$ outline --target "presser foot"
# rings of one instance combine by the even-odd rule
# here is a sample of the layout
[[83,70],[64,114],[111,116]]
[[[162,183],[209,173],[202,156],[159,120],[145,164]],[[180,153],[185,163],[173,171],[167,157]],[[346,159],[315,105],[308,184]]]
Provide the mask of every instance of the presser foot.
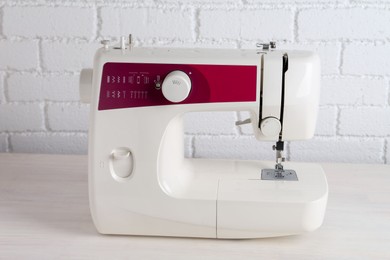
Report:
[[286,160],[283,156],[284,144],[282,141],[278,141],[273,147],[273,150],[276,150],[276,160],[275,169],[263,169],[261,173],[261,179],[264,180],[275,180],[294,181],[298,181],[297,173],[293,170],[284,170],[282,163]]

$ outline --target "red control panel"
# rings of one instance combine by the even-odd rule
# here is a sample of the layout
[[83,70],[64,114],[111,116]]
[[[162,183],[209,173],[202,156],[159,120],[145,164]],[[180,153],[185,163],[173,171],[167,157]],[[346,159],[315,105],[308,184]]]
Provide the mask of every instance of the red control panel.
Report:
[[[150,106],[155,106],[184,104],[230,102],[247,102],[256,101],[257,71],[257,66],[251,65],[215,65],[181,64],[131,63],[106,63],[103,68],[101,83],[98,109],[102,110]],[[164,79],[171,71],[182,71],[188,75],[191,81],[191,90],[187,98],[179,103],[173,103],[167,100],[163,95],[161,88]]]

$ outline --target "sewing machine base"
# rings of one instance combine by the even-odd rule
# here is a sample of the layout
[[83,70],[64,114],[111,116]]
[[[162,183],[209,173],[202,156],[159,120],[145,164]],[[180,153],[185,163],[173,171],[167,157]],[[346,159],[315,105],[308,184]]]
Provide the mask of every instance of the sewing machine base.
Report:
[[232,239],[257,238],[281,236],[299,234],[317,229],[323,221],[328,195],[328,188],[325,175],[321,167],[315,164],[286,162],[285,166],[296,171],[299,181],[267,180],[262,180],[258,170],[272,168],[275,162],[218,160],[202,159],[183,159],[182,175],[192,178],[178,189],[166,190],[163,183],[159,183],[162,193],[145,189],[141,192],[142,188],[137,185],[130,188],[132,181],[136,182],[136,175],[126,183],[121,183],[110,177],[103,183],[94,183],[92,192],[91,209],[95,225],[100,233],[109,234],[213,238]]

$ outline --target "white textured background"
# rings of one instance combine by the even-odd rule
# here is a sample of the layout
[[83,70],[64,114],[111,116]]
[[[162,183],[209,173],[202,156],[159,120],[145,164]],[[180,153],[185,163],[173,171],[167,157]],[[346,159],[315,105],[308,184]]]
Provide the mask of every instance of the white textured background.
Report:
[[[287,145],[287,159],[301,161],[380,163],[390,163],[390,0],[361,1],[357,0],[324,0],[320,1],[298,0],[259,1],[255,0],[228,1],[222,0],[205,0],[187,1],[183,0],[115,1],[78,1],[74,0],[54,1],[0,1],[0,152],[87,153],[87,122],[89,107],[78,103],[78,78],[81,67],[92,67],[92,57],[102,38],[114,40],[119,36],[133,33],[136,46],[212,47],[217,48],[254,48],[256,42],[277,41],[279,48],[316,50],[321,57],[323,69],[321,104],[316,136],[313,140],[291,143]],[[273,159],[274,154],[271,150],[271,143],[262,143],[255,141],[249,128],[236,128],[233,121],[246,116],[235,112],[215,112],[200,114],[189,114],[186,118],[186,156],[218,158]]]

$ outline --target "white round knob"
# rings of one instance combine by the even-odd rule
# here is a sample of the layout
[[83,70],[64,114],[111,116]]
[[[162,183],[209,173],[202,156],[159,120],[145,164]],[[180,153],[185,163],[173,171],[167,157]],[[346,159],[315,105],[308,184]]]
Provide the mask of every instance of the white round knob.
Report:
[[277,118],[273,117],[267,117],[262,120],[260,125],[260,129],[264,136],[269,137],[278,136],[281,130],[281,124],[279,120]]
[[162,85],[162,92],[165,98],[170,101],[174,103],[176,103],[184,101],[188,96],[191,90],[191,81],[188,75],[185,73],[181,71],[171,71],[165,78]]

